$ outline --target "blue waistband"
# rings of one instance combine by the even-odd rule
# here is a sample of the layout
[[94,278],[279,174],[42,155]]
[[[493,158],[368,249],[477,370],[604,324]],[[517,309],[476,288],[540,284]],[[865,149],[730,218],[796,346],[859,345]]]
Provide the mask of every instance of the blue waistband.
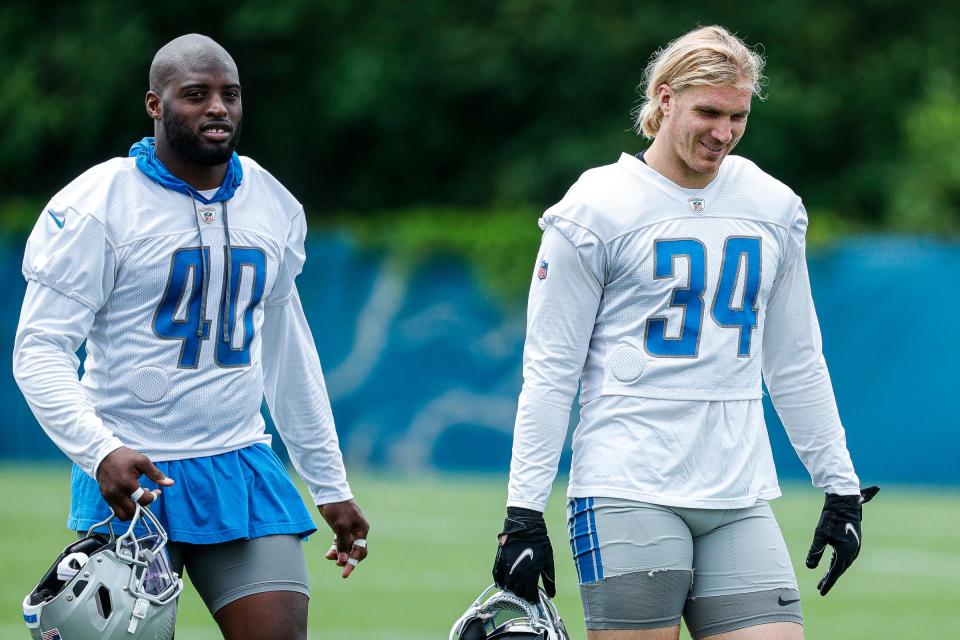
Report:
[[[162,472],[175,481],[173,486],[163,488],[161,497],[150,508],[167,531],[172,541],[196,544],[208,544],[280,534],[293,534],[305,537],[316,531],[311,515],[280,461],[266,444],[258,444],[218,455],[154,463]],[[108,516],[110,512],[95,480],[74,466],[71,478],[71,507],[67,527],[72,530],[84,532]],[[140,482],[145,489],[155,489],[157,485],[143,476]],[[122,530],[123,524],[117,523],[114,530]]]

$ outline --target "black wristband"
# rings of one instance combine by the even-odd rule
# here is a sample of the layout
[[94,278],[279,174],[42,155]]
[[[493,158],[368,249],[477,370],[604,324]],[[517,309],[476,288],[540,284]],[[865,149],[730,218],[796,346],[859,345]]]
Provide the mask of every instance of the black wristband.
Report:
[[520,534],[546,535],[546,525],[542,513],[534,510],[520,507],[508,507],[503,530],[499,535],[501,536],[507,534],[513,535]]
[[543,513],[535,510],[521,507],[507,507],[507,517],[523,521],[537,522],[538,523],[543,522]]

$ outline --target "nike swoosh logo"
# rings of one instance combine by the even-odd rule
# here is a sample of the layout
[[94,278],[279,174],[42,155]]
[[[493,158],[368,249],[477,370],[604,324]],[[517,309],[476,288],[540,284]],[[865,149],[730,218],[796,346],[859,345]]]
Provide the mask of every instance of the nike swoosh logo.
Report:
[[509,570],[508,575],[512,575],[514,570],[520,562],[527,558],[533,559],[534,555],[532,548],[526,548],[515,561]]
[[65,213],[59,217],[52,209],[48,209],[48,213],[53,219],[58,228],[62,229],[65,225]]
[[860,544],[860,539],[855,529],[849,522],[845,524],[845,532],[853,536],[856,540],[859,548]]
[[788,600],[784,600],[782,595],[781,594],[778,598],[778,603],[782,606],[786,606],[793,603],[799,602],[799,598]]

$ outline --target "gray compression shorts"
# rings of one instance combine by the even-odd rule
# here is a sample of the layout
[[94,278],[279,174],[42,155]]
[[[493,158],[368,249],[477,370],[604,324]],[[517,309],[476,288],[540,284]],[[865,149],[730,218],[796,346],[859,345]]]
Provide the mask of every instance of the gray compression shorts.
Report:
[[796,580],[780,529],[766,500],[744,509],[693,509],[669,507],[615,498],[573,498],[568,505],[568,524],[572,550],[577,567],[587,629],[646,629],[676,626],[683,616],[694,639],[747,627],[775,622],[803,623]]
[[301,539],[296,535],[272,535],[257,538],[205,545],[171,542],[168,547],[174,571],[182,575],[184,568],[210,612],[214,614],[222,607],[241,598],[252,594],[275,591],[291,591],[310,596],[306,564]]

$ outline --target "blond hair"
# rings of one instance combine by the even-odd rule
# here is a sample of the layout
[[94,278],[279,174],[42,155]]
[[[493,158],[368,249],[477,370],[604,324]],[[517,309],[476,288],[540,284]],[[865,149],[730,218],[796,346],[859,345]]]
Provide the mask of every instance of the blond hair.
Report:
[[643,97],[641,105],[634,110],[636,132],[651,140],[659,131],[663,116],[659,103],[658,88],[663,84],[669,85],[676,93],[692,86],[713,86],[732,85],[747,86],[761,101],[765,97],[761,91],[767,79],[762,75],[765,62],[761,54],[747,46],[740,38],[719,26],[708,26],[693,30],[671,42],[653,54],[645,70],[643,78]]

